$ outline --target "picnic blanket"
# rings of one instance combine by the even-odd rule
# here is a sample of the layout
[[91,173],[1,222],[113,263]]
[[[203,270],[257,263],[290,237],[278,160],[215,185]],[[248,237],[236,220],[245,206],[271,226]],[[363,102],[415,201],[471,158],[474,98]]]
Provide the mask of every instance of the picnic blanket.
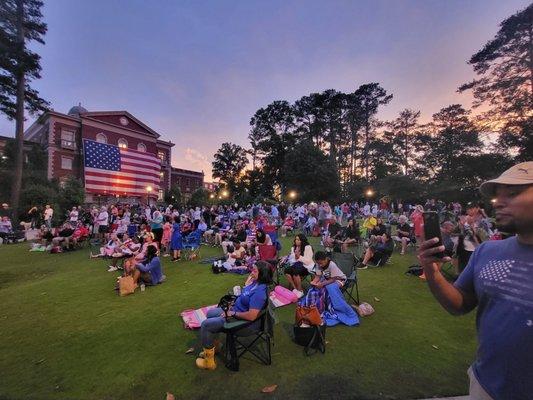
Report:
[[270,299],[276,308],[284,306],[293,303],[297,302],[297,295],[288,289],[278,285],[271,291],[269,295]]
[[183,311],[180,315],[184,321],[184,325],[186,329],[195,329],[200,328],[201,324],[206,318],[207,313],[209,310],[217,307],[217,305],[211,305],[209,306],[202,307],[198,309],[190,309]]
[[354,326],[359,325],[359,319],[356,313],[347,303],[338,285],[334,284],[331,284],[321,288],[313,287],[309,289],[306,295],[300,299],[299,304],[303,306],[316,306],[323,319],[327,326],[334,326],[340,323],[350,326]]

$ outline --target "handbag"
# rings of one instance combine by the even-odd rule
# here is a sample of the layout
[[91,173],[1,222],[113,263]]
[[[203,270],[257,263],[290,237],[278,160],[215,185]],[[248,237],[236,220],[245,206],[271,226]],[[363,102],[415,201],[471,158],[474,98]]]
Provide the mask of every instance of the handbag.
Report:
[[372,315],[374,312],[374,308],[369,304],[365,302],[364,302],[357,306],[355,305],[353,306],[359,315],[360,316],[362,317]]
[[134,293],[136,286],[132,276],[125,276],[119,278],[119,295],[121,296],[125,296]]
[[294,326],[294,340],[296,344],[300,345],[305,347],[304,351],[307,356],[309,356],[319,351],[324,354],[326,350],[326,343],[325,338],[327,325],[323,324],[324,325],[306,327],[300,326]]
[[298,327],[303,323],[310,325],[322,325],[323,322],[317,307],[313,305],[314,306],[303,306],[299,305],[296,307],[295,318],[295,322]]

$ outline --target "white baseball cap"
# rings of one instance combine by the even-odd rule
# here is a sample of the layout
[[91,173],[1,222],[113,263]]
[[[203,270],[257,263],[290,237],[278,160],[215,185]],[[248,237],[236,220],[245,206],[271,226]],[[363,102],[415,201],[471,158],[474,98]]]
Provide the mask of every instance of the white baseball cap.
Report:
[[483,183],[479,189],[482,194],[488,197],[494,196],[497,185],[533,185],[533,160],[515,165],[502,173],[499,177]]

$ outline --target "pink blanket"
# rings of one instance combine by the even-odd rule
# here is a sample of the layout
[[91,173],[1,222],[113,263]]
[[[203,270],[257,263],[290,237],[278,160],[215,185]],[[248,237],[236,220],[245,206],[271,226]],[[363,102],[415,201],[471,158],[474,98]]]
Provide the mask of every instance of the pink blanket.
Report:
[[206,318],[207,313],[209,310],[217,307],[217,305],[206,306],[195,310],[193,309],[185,310],[180,314],[183,319],[185,328],[188,329],[195,329],[200,328],[201,324]]
[[297,302],[298,298],[293,292],[288,289],[278,285],[274,290],[270,292],[270,299],[276,308],[284,306],[293,303]]

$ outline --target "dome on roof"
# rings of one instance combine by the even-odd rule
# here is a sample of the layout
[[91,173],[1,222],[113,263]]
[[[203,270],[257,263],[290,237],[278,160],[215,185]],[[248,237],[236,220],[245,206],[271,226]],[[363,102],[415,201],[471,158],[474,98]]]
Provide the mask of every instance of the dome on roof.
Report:
[[78,116],[82,113],[86,113],[89,111],[80,105],[82,104],[80,102],[77,106],[74,106],[68,111],[68,115],[77,116]]

